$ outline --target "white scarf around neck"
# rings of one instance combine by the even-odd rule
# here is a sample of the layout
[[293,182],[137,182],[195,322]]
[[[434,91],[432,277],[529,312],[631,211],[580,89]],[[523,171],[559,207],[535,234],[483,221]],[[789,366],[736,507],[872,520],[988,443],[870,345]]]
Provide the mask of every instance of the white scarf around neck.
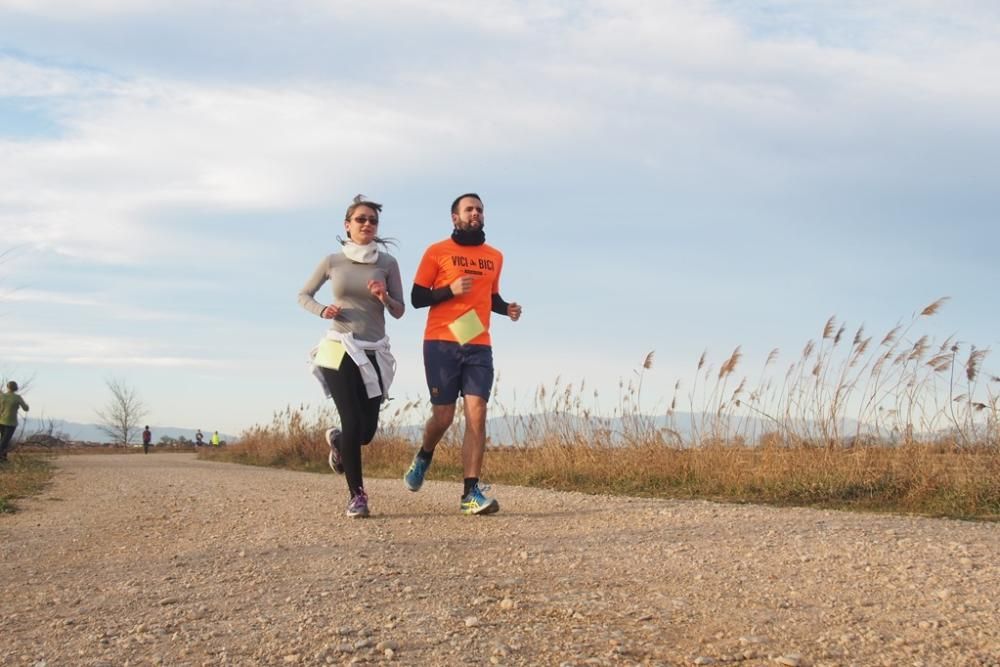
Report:
[[373,264],[377,261],[379,254],[377,243],[374,241],[364,245],[358,244],[348,239],[342,246],[343,253],[354,262],[366,264]]

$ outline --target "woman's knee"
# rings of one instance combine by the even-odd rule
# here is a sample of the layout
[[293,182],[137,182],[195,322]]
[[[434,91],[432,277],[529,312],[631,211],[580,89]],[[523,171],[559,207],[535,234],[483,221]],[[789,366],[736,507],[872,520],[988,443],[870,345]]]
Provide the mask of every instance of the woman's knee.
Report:
[[366,431],[361,422],[357,417],[349,413],[340,415],[341,427],[341,441],[346,443],[353,442],[363,442],[366,435]]

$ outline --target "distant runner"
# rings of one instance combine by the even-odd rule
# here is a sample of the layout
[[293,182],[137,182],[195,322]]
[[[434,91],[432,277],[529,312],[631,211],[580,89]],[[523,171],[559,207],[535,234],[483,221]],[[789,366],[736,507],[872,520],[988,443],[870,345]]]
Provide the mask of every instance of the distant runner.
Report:
[[7,383],[7,392],[0,394],[0,462],[8,461],[7,456],[11,441],[17,429],[18,421],[17,411],[22,408],[25,412],[29,412],[29,406],[17,392],[19,387],[15,380]]
[[145,454],[148,454],[149,448],[151,444],[152,438],[152,434],[148,425],[146,425],[142,435],[143,446]]
[[218,431],[214,431],[210,441],[212,446],[217,448],[220,444],[220,437]]

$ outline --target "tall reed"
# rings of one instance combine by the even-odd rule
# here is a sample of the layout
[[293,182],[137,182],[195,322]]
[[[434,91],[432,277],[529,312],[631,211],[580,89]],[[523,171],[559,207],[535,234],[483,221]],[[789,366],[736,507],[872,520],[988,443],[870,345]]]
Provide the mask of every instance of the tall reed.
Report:
[[[949,339],[939,343],[913,332],[920,322],[937,314],[948,299],[942,297],[876,339],[859,326],[849,338],[847,325],[831,316],[782,373],[778,368],[780,350],[772,349],[754,378],[739,373],[745,355],[739,345],[715,368],[705,352],[699,357],[687,396],[690,414],[677,413],[678,400],[685,390],[683,380],[673,382],[671,400],[662,415],[641,410],[655,356],[649,352],[629,377],[620,381],[610,411],[603,409],[599,390],[558,378],[537,387],[528,410],[518,410],[503,401],[499,373],[490,410],[494,422],[484,474],[494,481],[598,492],[860,508],[1000,520],[1000,432],[998,428],[998,377],[982,372],[989,351]],[[266,465],[325,470],[327,449],[322,432],[337,421],[332,408],[299,406],[276,413],[270,424],[246,430],[237,444],[207,455]],[[431,408],[419,400],[398,406],[388,402],[377,441],[364,450],[367,475],[401,476],[419,440],[420,424]],[[438,448],[430,479],[461,478],[462,405],[454,425]]]

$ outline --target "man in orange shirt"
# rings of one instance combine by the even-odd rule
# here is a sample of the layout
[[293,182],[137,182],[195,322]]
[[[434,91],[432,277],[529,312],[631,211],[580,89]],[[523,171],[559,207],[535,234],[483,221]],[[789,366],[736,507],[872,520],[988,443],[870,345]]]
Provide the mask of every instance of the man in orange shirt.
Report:
[[451,214],[454,229],[450,238],[431,245],[425,252],[418,268],[411,294],[411,301],[414,308],[430,307],[424,338],[424,365],[432,406],[432,414],[425,426],[422,444],[404,477],[405,485],[413,492],[421,488],[435,448],[453,421],[458,395],[462,394],[466,426],[462,449],[464,487],[460,508],[462,514],[490,514],[499,511],[499,502],[484,495],[485,488],[479,481],[485,450],[487,405],[494,375],[491,341],[489,330],[491,312],[506,315],[514,322],[520,318],[522,310],[518,303],[504,301],[499,295],[499,282],[503,261],[502,253],[485,243],[483,202],[476,193],[466,193],[452,203]]

